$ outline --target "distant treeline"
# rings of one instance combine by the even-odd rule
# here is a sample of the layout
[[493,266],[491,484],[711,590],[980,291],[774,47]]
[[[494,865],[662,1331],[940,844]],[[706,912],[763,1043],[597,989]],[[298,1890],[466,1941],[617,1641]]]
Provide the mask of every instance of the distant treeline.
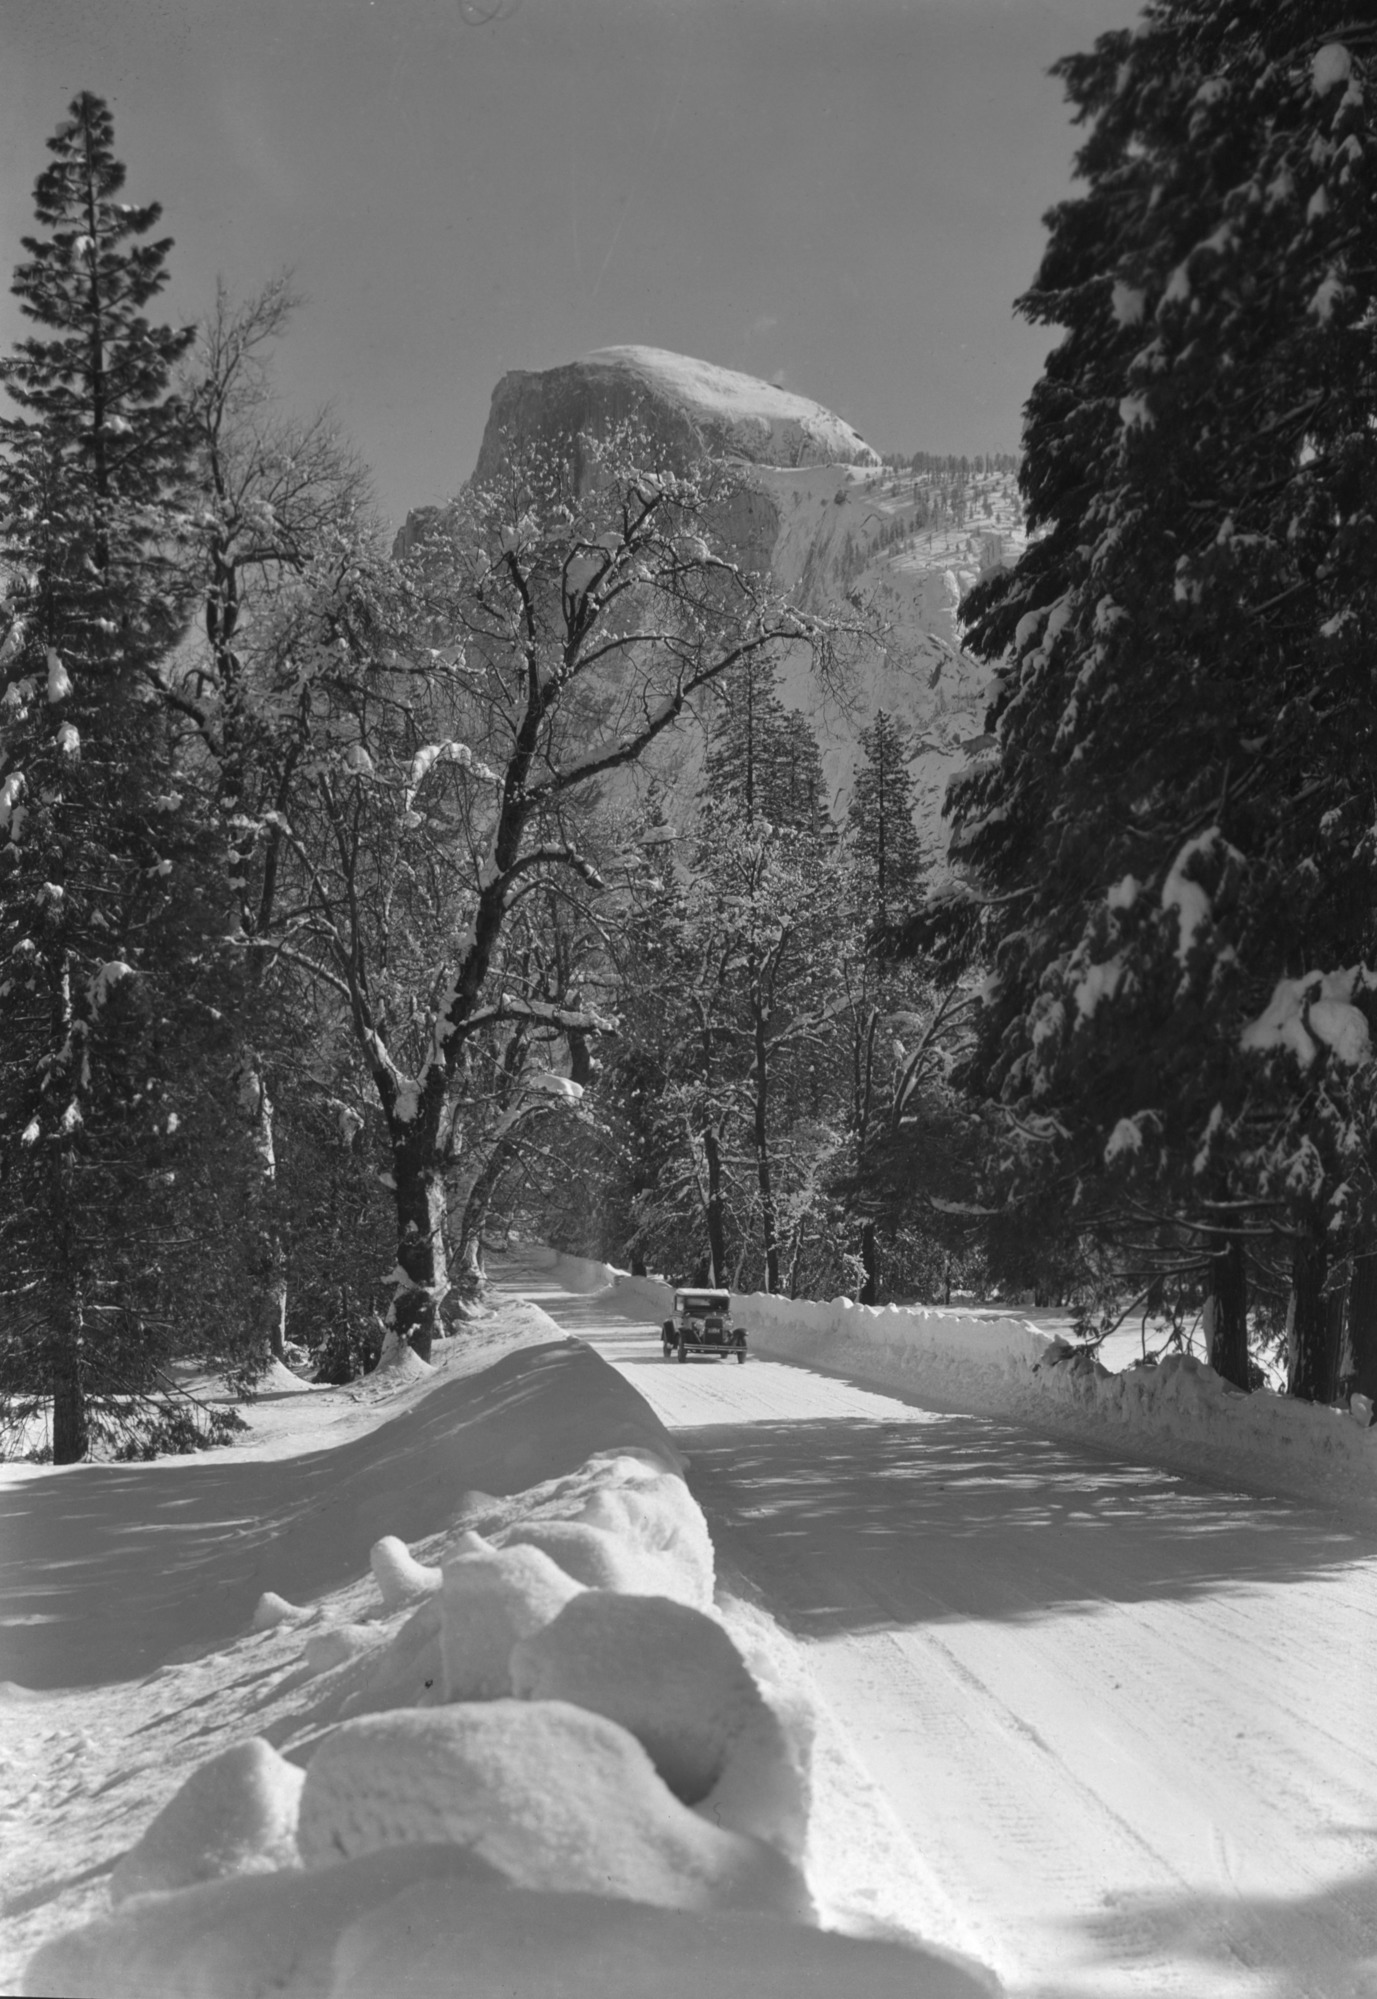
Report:
[[977,454],[973,457],[916,452],[910,455],[899,453],[882,453],[882,463],[887,467],[937,479],[960,480],[997,473],[1016,474],[1021,462],[1021,454],[1000,452],[991,454]]

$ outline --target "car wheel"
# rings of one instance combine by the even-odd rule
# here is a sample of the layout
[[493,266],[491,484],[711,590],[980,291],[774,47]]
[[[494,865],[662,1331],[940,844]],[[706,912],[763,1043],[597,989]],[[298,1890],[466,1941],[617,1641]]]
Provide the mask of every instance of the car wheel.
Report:
[[685,1364],[687,1359],[687,1351],[685,1342],[681,1340],[678,1345],[677,1352],[677,1359],[680,1364]]
[[744,1345],[737,1348],[736,1358],[739,1364],[744,1364],[746,1357],[746,1351]]

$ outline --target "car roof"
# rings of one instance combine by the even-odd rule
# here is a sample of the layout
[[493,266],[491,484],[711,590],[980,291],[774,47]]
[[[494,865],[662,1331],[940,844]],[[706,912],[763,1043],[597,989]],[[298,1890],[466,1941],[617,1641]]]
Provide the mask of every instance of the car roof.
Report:
[[729,1304],[730,1295],[728,1291],[683,1287],[677,1287],[675,1296],[687,1300],[710,1300]]

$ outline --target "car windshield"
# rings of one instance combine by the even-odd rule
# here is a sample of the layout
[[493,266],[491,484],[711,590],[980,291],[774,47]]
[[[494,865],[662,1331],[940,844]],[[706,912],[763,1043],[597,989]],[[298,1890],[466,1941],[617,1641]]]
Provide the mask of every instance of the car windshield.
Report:
[[696,1295],[681,1295],[679,1301],[680,1310],[695,1318],[702,1318],[714,1313],[724,1313],[728,1307],[728,1299],[726,1294],[698,1294]]

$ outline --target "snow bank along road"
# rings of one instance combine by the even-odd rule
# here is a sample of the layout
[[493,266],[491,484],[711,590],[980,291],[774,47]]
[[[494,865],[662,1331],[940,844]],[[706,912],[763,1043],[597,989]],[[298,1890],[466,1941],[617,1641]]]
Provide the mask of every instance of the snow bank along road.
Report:
[[550,1272],[509,1259],[501,1278],[599,1350],[647,1399],[690,1458],[688,1476],[722,1556],[811,1647],[813,1669],[869,1768],[964,1921],[971,1945],[1022,1999],[1341,1999],[1377,1993],[1377,1539],[1370,1524],[1298,1501],[1213,1488],[1143,1464],[1113,1460],[984,1418],[939,1411],[780,1362],[663,1364],[657,1328],[619,1316],[613,1296],[569,1293]]

